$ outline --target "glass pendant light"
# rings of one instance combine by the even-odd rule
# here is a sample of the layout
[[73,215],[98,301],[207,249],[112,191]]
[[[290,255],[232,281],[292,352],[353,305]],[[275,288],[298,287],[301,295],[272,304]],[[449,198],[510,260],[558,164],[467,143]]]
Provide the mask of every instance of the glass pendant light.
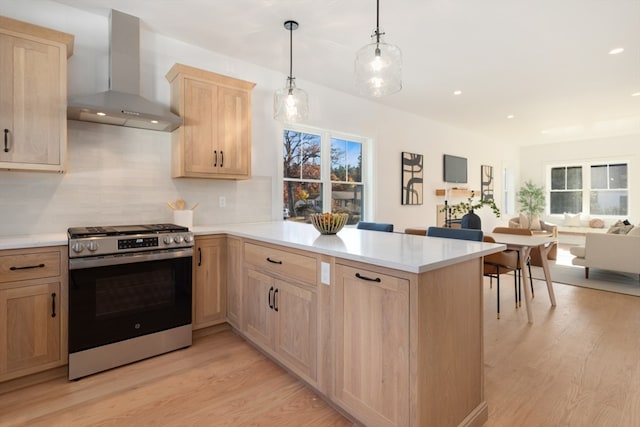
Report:
[[284,23],[284,28],[290,32],[290,68],[285,87],[276,91],[274,97],[274,119],[281,121],[294,122],[305,121],[308,117],[308,96],[305,91],[296,87],[292,71],[292,32],[298,28],[299,24],[295,21],[289,20]]
[[376,0],[377,7],[376,14],[376,27],[371,37],[373,41],[357,51],[355,62],[355,72],[356,86],[359,92],[365,95],[375,97],[379,97],[391,94],[400,91],[402,87],[402,62],[401,51],[397,46],[385,43],[382,38],[385,33],[380,30],[379,23],[379,0]]

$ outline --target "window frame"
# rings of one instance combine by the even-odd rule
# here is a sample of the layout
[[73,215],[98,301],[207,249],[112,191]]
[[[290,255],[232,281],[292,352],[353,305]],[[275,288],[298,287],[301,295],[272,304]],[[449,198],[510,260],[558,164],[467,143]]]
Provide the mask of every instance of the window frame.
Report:
[[[580,212],[568,212],[572,214],[580,213],[583,215],[615,220],[627,218],[632,215],[632,204],[631,200],[632,188],[631,184],[632,166],[632,162],[628,159],[604,159],[584,161],[580,161],[560,162],[547,165],[545,177],[546,177],[546,204],[545,213],[550,217],[563,218],[563,214],[551,214],[551,192],[560,190],[552,190],[552,180],[551,173],[554,168],[562,168],[581,167],[582,172],[581,205],[582,208]],[[609,215],[605,214],[591,213],[591,202],[590,198],[593,191],[603,191],[605,190],[591,187],[591,166],[608,166],[626,164],[627,172],[627,187],[616,190],[626,190],[627,194],[627,213],[619,215]],[[575,191],[570,189],[566,189],[563,191]]]
[[[372,170],[373,161],[372,138],[332,130],[297,124],[284,124],[280,132],[279,149],[280,189],[278,194],[282,194],[282,189],[285,181],[308,182],[321,182],[322,188],[323,213],[331,210],[331,200],[332,184],[339,184],[343,181],[331,181],[331,138],[355,142],[362,144],[361,184],[363,188],[362,195],[363,199],[361,220],[371,220],[374,203],[373,181]],[[313,180],[285,178],[283,160],[283,139],[285,130],[312,134],[320,136],[320,174],[321,178],[319,181]],[[281,195],[280,198],[281,212],[285,206]]]

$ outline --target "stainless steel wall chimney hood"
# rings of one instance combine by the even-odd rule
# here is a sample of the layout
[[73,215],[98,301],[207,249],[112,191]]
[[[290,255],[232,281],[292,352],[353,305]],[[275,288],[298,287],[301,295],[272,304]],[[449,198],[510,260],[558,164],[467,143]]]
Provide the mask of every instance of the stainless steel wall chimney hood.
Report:
[[67,115],[68,119],[162,131],[171,131],[183,124],[183,119],[169,111],[168,107],[148,100],[140,96],[140,27],[139,18],[112,9],[110,19],[110,67],[109,86],[110,90],[92,95],[77,97],[69,100]]

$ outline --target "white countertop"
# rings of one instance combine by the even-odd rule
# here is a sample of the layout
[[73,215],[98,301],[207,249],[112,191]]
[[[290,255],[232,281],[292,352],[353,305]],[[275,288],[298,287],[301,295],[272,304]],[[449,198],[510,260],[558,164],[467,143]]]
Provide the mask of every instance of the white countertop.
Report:
[[191,230],[197,235],[227,233],[256,240],[343,258],[415,273],[428,271],[504,250],[504,245],[394,233],[360,230],[350,227],[345,227],[336,235],[321,235],[312,225],[284,221],[274,222],[212,226],[196,226]]
[[[390,233],[355,229],[354,227],[345,227],[336,235],[321,235],[312,225],[283,221],[258,223],[197,226],[191,228],[195,235],[220,234],[230,234],[255,240],[347,259],[415,273],[428,271],[504,250],[505,245],[412,235],[400,233]],[[0,237],[0,249],[13,249],[34,247],[67,245],[67,233],[52,233],[48,234],[10,236]]]
[[0,236],[0,250],[5,249],[13,249],[28,248],[50,246],[54,246],[67,245],[68,241],[66,232],[62,233],[56,233],[40,234],[26,235],[4,236]]

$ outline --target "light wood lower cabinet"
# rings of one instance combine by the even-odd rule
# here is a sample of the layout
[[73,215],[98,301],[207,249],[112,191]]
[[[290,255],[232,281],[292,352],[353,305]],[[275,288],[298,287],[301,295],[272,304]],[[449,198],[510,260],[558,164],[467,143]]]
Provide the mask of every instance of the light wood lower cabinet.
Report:
[[365,424],[373,426],[409,426],[409,282],[410,281],[377,272],[336,264],[335,280],[334,323],[335,369],[334,376],[336,401]]
[[242,249],[242,240],[228,235],[227,240],[227,321],[234,327],[239,330],[241,328],[242,310],[242,282],[243,278]]
[[226,284],[227,259],[226,254],[226,236],[209,236],[203,237],[197,236],[195,241],[194,256],[193,325],[194,330],[225,322],[227,305]]
[[67,362],[67,274],[66,247],[53,247],[32,249],[0,251],[0,382],[63,365]]
[[[261,269],[251,264],[245,264],[245,272],[243,286],[243,315],[244,319],[242,330],[244,335],[312,385],[316,384],[317,378],[316,366],[317,352],[317,294],[315,286],[299,282],[292,277],[287,277],[287,271],[291,271],[293,277],[299,274],[298,265],[289,270],[287,259],[314,259],[307,256],[262,246],[265,256],[275,261],[275,272],[268,269]],[[245,243],[245,253],[255,253],[256,245]]]

